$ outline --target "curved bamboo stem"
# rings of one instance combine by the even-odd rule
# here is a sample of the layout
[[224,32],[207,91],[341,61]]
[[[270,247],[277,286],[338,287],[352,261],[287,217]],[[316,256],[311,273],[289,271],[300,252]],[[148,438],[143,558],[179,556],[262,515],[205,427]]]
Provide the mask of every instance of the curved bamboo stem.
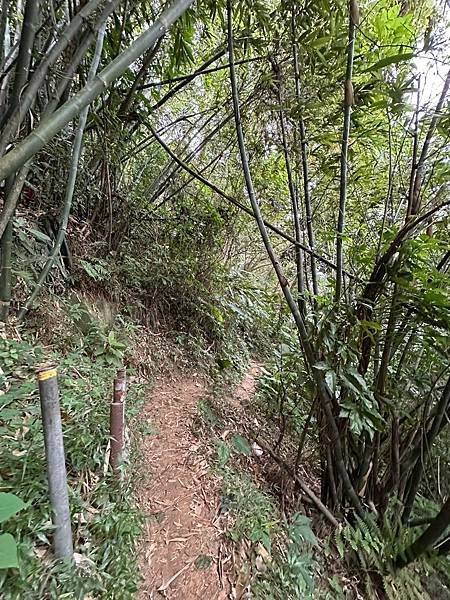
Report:
[[[61,247],[66,235],[68,221],[70,213],[77,175],[79,162],[82,150],[82,146],[83,136],[89,110],[89,104],[81,112],[73,146],[70,162],[69,176],[66,191],[60,226],[53,249],[40,274],[33,290],[30,296],[20,311],[18,318],[22,320],[37,296],[42,286],[60,251]],[[103,42],[105,34],[105,24],[100,30],[98,34],[95,52],[88,76],[88,82],[92,81],[95,76],[100,62],[103,46]]]
[[[11,272],[13,227],[12,218],[17,200],[20,194],[23,183],[18,188],[21,179],[25,179],[29,168],[21,169],[20,179],[16,182],[15,170],[8,174],[5,187],[5,207],[8,211],[9,217],[1,234],[0,247],[1,256],[0,261],[0,321],[7,321],[11,297]],[[20,104],[21,92],[28,79],[32,53],[37,27],[37,20],[39,12],[39,2],[34,0],[28,0],[25,6],[23,23],[21,33],[19,50],[11,99],[11,107]]]
[[354,57],[355,37],[358,9],[356,0],[350,0],[349,5],[349,27],[347,53],[347,62],[345,80],[344,109],[344,122],[341,148],[340,167],[340,182],[338,219],[336,239],[336,262],[337,266],[335,290],[335,301],[339,302],[342,293],[343,277],[343,238],[345,223],[346,204],[348,183],[348,154],[352,107],[353,103],[353,89],[352,78]]

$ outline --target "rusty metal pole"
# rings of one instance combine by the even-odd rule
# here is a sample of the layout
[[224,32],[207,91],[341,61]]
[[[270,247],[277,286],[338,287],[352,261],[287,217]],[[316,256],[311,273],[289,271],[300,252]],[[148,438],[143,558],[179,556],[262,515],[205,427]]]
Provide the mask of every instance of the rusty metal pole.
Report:
[[50,364],[41,366],[37,371],[37,376],[39,388],[43,426],[50,500],[52,508],[52,518],[55,528],[53,536],[53,545],[56,558],[61,559],[73,558],[73,547],[65,459],[56,366]]
[[117,375],[114,380],[113,393],[113,400],[110,407],[110,455],[109,462],[113,472],[117,474],[121,463],[124,446],[125,394],[126,396],[126,372],[125,367],[117,370]]

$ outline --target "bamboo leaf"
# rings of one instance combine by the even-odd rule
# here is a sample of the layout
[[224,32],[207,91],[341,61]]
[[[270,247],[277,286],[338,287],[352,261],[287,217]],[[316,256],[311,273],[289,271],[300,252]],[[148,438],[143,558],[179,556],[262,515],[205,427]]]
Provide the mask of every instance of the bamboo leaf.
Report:
[[378,70],[393,64],[396,64],[407,61],[413,58],[414,54],[413,52],[407,52],[405,53],[401,53],[386,57],[378,61],[362,72],[369,72]]

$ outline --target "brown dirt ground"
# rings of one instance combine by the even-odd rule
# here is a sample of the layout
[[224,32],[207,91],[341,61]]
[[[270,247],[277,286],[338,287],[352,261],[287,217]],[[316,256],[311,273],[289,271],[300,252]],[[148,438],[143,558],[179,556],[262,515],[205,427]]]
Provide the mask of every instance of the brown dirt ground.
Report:
[[169,380],[165,377],[157,381],[152,394],[143,411],[142,417],[156,432],[144,437],[141,448],[143,454],[142,481],[137,495],[146,518],[144,533],[140,549],[140,564],[143,581],[138,600],[157,600],[164,598],[171,600],[226,600],[229,596],[230,586],[223,572],[223,553],[222,531],[217,518],[219,502],[219,485],[210,474],[203,445],[193,434],[191,429],[198,401],[207,392],[206,383],[196,374]]

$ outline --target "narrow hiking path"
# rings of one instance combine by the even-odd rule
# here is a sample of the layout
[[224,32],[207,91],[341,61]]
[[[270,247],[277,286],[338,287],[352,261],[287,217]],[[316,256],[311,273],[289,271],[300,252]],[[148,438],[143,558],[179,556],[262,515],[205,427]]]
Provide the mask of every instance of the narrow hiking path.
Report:
[[[138,600],[157,600],[163,598],[171,600],[225,600],[232,597],[231,586],[225,572],[230,565],[222,564],[224,545],[223,534],[218,517],[220,502],[220,483],[211,476],[204,445],[193,433],[193,426],[197,411],[198,401],[207,394],[208,389],[204,380],[197,374],[171,379],[159,377],[141,416],[153,431],[150,435],[145,436],[142,443],[143,478],[138,489],[138,497],[146,519],[140,550],[140,564],[143,580]],[[237,414],[242,407],[254,394],[259,367],[253,363],[239,384],[228,397],[229,407]]]
[[204,455],[204,447],[192,432],[193,421],[197,412],[197,403],[207,392],[206,383],[196,374],[170,380],[158,379],[141,417],[156,431],[144,438],[142,445],[144,479],[138,490],[138,495],[146,520],[140,552],[140,567],[144,579],[139,595],[139,600],[166,598],[172,600],[225,600],[228,596],[229,583],[219,574],[222,531],[215,521],[218,513],[219,499],[218,485],[209,475],[209,466]]

